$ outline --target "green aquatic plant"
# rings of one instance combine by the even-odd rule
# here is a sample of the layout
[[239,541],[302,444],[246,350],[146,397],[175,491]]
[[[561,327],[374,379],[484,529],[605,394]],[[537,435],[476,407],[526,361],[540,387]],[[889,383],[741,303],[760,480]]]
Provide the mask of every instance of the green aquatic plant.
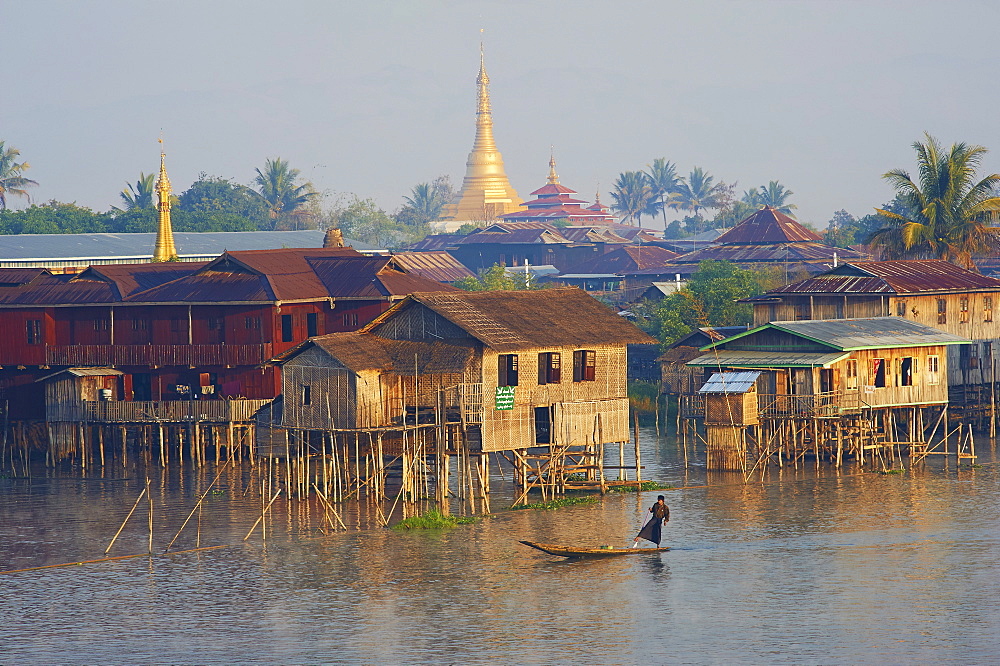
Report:
[[445,515],[438,510],[434,509],[422,514],[408,517],[393,525],[391,529],[398,530],[423,529],[446,529],[454,527],[461,524],[469,524],[477,522],[480,519],[470,516],[464,516],[460,517]]
[[637,485],[609,485],[606,492],[613,493],[625,493],[642,492],[656,490],[670,490],[676,488],[670,484],[664,484],[654,481],[644,481]]
[[544,510],[555,509],[567,506],[596,503],[598,498],[589,494],[589,496],[567,497],[546,501],[528,504],[511,506],[509,510],[516,510],[535,509]]
[[875,470],[875,472],[881,475],[899,475],[905,473],[905,469],[899,468],[901,469],[893,469]]

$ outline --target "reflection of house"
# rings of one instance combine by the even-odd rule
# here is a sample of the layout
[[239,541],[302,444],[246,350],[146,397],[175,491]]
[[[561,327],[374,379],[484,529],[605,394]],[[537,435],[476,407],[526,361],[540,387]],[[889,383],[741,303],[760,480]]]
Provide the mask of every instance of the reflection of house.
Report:
[[715,239],[714,246],[689,252],[673,260],[677,264],[696,264],[703,260],[725,260],[746,268],[767,265],[779,266],[787,272],[804,270],[810,274],[824,271],[840,262],[859,260],[866,258],[852,250],[824,245],[821,237],[786,215],[770,207],[764,207]]
[[994,344],[1000,337],[1000,315],[994,317],[994,304],[1000,308],[1000,280],[983,276],[940,260],[906,260],[908,261],[851,262],[809,279],[787,285],[744,301],[754,305],[754,323],[759,325],[769,321],[898,316],[977,342],[949,348],[949,384],[953,386],[982,384],[991,382]]
[[[356,429],[379,430],[379,442],[390,450],[404,449],[419,433],[405,440],[406,427],[425,428],[429,452],[443,453],[444,448],[472,452],[513,451],[523,485],[537,482],[557,483],[528,458],[527,449],[536,445],[557,448],[561,457],[571,448],[588,461],[575,469],[597,482],[602,444],[629,440],[629,409],[626,386],[626,344],[653,342],[650,338],[594,298],[574,288],[521,292],[415,293],[375,320],[361,332],[314,337],[279,359],[284,381],[281,415],[271,415],[272,430],[324,432],[353,439]],[[551,450],[545,464],[554,464]]]
[[750,443],[756,443],[758,456],[797,459],[806,453],[833,458],[839,463],[843,454],[858,456],[901,441],[914,452],[926,448],[927,432],[948,404],[947,347],[968,342],[962,338],[910,320],[894,317],[848,319],[771,322],[703,347],[704,354],[688,362],[688,366],[714,373],[751,370],[760,372],[754,379],[757,393],[753,421],[746,420],[746,410],[732,410],[728,422],[720,419],[720,411],[712,412],[704,394],[681,398],[687,419],[705,418],[710,461],[716,459],[724,469],[742,469]]

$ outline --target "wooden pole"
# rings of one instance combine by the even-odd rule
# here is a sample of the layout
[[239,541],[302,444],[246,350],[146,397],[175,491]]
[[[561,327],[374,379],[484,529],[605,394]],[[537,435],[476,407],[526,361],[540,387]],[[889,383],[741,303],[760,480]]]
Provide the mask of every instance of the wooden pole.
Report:
[[147,484],[140,493],[135,502],[132,508],[129,512],[118,530],[104,552],[104,554],[108,554],[116,540],[135,511],[143,497],[148,492],[148,480]]

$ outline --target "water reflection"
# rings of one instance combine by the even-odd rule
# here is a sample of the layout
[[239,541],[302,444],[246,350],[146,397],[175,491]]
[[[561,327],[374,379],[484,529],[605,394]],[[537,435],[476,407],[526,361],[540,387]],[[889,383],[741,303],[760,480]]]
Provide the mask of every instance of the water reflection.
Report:
[[[241,541],[262,510],[259,473],[250,467],[224,470],[217,493],[206,495],[199,527],[194,517],[174,548],[227,544],[224,549],[5,575],[0,580],[5,609],[0,625],[4,662],[264,662],[463,663],[812,662],[989,662],[998,659],[995,637],[1000,625],[994,595],[1000,584],[1000,487],[996,455],[986,442],[978,446],[981,468],[958,468],[941,459],[903,475],[881,475],[854,469],[771,469],[751,483],[685,466],[675,443],[644,432],[646,477],[689,487],[665,492],[672,516],[663,533],[670,552],[591,561],[566,561],[523,547],[518,540],[628,546],[659,492],[608,496],[599,503],[546,511],[502,511],[479,523],[441,532],[400,533],[378,528],[376,510],[364,502],[342,507],[349,532],[331,530],[319,503],[277,501],[266,521],[267,541],[259,530],[246,542]],[[150,476],[154,493],[154,542],[159,553],[215,477],[212,470],[165,470],[137,467],[82,479],[56,470],[32,469],[32,479],[0,479],[0,569],[11,569],[99,557]],[[126,526],[112,554],[143,553],[148,546],[146,516]],[[494,509],[512,499],[497,491]]]

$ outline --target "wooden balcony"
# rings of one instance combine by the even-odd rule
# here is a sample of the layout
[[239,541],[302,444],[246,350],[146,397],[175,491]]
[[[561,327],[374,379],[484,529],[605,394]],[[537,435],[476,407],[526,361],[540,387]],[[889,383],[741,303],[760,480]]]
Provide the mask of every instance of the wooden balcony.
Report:
[[149,367],[172,366],[189,366],[199,367],[210,366],[231,367],[261,364],[272,357],[272,344],[240,345],[149,345],[58,345],[46,347],[44,361],[47,365],[86,366],[112,367],[117,366],[145,366]]
[[75,414],[68,414],[66,409],[60,416],[66,420],[76,420],[94,423],[247,423],[251,421],[255,412],[270,401],[261,399],[145,401],[81,401]]

